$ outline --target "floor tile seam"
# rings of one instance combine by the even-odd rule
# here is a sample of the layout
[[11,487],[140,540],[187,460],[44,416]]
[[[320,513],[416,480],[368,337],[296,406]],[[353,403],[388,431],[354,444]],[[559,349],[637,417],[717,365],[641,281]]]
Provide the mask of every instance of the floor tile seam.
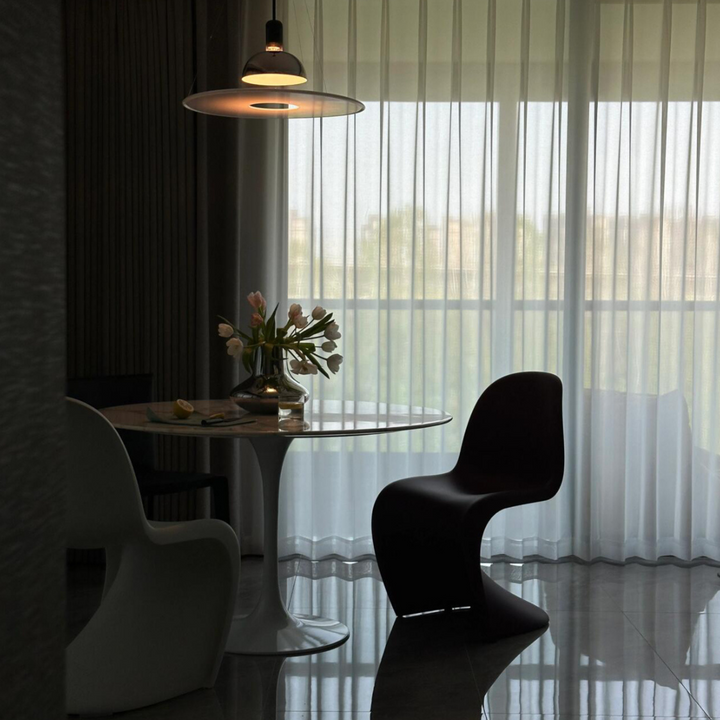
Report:
[[552,614],[559,613],[573,613],[585,615],[591,614],[602,615],[606,615],[610,614],[617,615],[625,613],[620,607],[611,609],[599,608],[578,609],[574,608],[550,608],[546,607],[542,608],[550,615],[552,619]]
[[650,610],[646,610],[640,607],[622,607],[617,599],[608,593],[604,593],[616,604],[619,605],[624,612],[649,612],[661,614],[704,614],[711,615],[720,614],[720,606],[708,609],[707,605],[701,609],[676,609],[666,610],[654,608]]
[[[262,702],[262,717],[266,717],[271,708],[270,699],[273,693],[277,694],[277,686],[280,674],[280,670],[277,666],[282,664],[286,660],[286,656],[280,656],[275,659],[275,664],[273,668],[273,675],[276,679],[274,687],[269,684]],[[291,605],[297,579],[297,573],[292,574],[292,582],[285,603],[285,607],[292,613]],[[275,707],[276,718],[279,712],[285,713],[286,711],[279,711]]]
[[481,715],[484,713],[484,707],[485,699],[480,690],[475,671],[469,652],[468,648],[466,643],[463,643],[463,647],[466,659],[469,666],[479,704],[480,705]]
[[[280,674],[282,665],[288,656],[280,656],[276,658],[272,668],[272,677],[275,683],[269,682],[262,701],[262,717],[268,717],[268,713],[272,710],[275,716],[280,712],[286,712],[277,710],[277,691],[280,678]],[[273,697],[273,703],[269,702]]]
[[[482,718],[489,720],[494,720],[494,718],[542,718],[542,720],[548,720],[552,717],[562,720],[593,720],[593,718],[606,718],[609,720],[653,720],[656,718],[659,720],[666,720],[671,717],[674,720],[678,720],[677,715],[609,715],[606,713],[594,715],[571,713],[537,713],[533,712],[523,713],[487,713],[483,705]],[[683,720],[706,720],[706,715],[691,715]],[[709,719],[712,720],[720,720],[720,717]]]
[[[309,718],[326,716],[331,717],[344,718],[348,717],[357,718],[357,717],[370,719],[372,715],[371,711],[350,710],[336,711],[318,711],[296,710],[280,710],[275,714],[274,718],[298,717]],[[258,718],[266,718],[268,715],[262,715]],[[254,717],[250,720],[255,720]]]
[[620,608],[619,611],[624,613],[639,614],[650,614],[663,616],[668,615],[720,615],[720,608],[718,611],[696,610],[658,610],[654,609],[650,610],[640,609]]
[[622,612],[624,612],[622,607],[618,601],[611,595],[607,592],[603,586],[603,584],[599,584],[599,589],[611,603],[615,606]]
[[[297,582],[298,575],[296,571],[292,576],[292,581],[290,591],[287,598],[286,603],[286,607],[290,608],[292,603]],[[297,571],[297,563],[295,569]]]
[[[504,713],[494,712],[488,713],[485,704],[482,705],[482,717],[491,720],[494,718],[509,718],[507,717],[528,718],[535,717],[544,720],[551,718],[558,718],[562,720],[566,718],[581,718],[589,720],[593,718],[632,719],[642,720],[646,719],[650,720],[655,718],[663,720],[680,720],[676,714],[668,715],[657,715],[659,714],[647,715],[610,714],[604,713],[595,714],[562,713],[522,712]],[[708,720],[709,717],[701,707],[702,715],[694,714],[682,718],[682,720]],[[710,718],[710,720],[716,720],[716,718]]]
[[351,606],[335,604],[325,605],[321,607],[319,603],[318,604],[296,603],[288,602],[287,607],[292,613],[311,614],[336,613],[348,609],[350,606],[355,611],[379,611],[386,612],[388,608],[368,605],[363,603],[359,604],[352,604]]
[[[624,617],[661,662],[681,686],[703,714],[704,715],[690,715],[689,718],[699,718],[707,720],[711,718],[709,714],[682,680],[672,669],[652,644],[637,626],[632,621],[625,611],[621,611]],[[485,698],[483,698],[482,709],[483,714],[492,720],[492,716],[503,717],[520,717],[524,715],[527,717],[536,716],[544,717],[544,713],[536,713],[532,712],[524,713],[493,713],[491,716],[486,714]],[[649,716],[627,715],[611,715],[603,714],[598,717],[617,718],[676,718],[675,715],[662,716],[658,715]],[[595,717],[592,715],[577,715],[569,714],[568,718],[590,718]],[[586,611],[601,614],[616,611]],[[560,713],[561,718],[565,717]]]
[[707,718],[712,717],[694,695],[692,691],[678,675],[668,663],[660,654],[656,647],[652,644],[642,631],[633,621],[629,614],[633,611],[623,611],[623,614],[627,620],[652,650],[657,657],[688,694],[695,704],[700,708]]

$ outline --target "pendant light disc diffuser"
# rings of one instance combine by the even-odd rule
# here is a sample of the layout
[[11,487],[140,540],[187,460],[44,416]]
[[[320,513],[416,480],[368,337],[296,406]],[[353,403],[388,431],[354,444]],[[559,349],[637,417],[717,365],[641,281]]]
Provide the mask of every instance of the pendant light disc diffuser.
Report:
[[202,92],[188,96],[182,103],[187,109],[203,114],[227,117],[265,119],[276,117],[285,118],[316,118],[345,116],[355,114],[365,109],[363,102],[347,97],[326,93],[286,89],[277,89],[234,88]]

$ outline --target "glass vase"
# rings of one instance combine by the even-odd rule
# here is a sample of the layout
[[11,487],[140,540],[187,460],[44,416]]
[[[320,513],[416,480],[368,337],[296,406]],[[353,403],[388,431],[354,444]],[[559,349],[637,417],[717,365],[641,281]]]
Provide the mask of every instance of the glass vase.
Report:
[[231,391],[230,398],[240,407],[250,413],[268,415],[275,414],[281,419],[290,418],[302,421],[304,413],[304,406],[309,397],[309,392],[286,371],[285,362],[280,349],[274,348],[271,353],[260,349],[256,354],[256,363],[255,372]]

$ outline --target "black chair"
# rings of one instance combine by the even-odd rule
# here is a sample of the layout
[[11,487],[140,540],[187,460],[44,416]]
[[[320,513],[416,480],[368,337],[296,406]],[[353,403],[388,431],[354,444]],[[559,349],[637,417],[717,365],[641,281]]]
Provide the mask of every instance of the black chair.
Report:
[[372,519],[373,540],[379,568],[392,606],[398,616],[430,611],[469,608],[478,617],[475,624],[483,638],[490,640],[540,629],[550,622],[546,612],[500,587],[480,570],[480,548],[483,531],[496,512],[514,506],[546,500],[557,494],[564,474],[564,449],[562,415],[562,384],[559,378],[548,373],[528,372],[506,376],[490,385],[477,402],[466,430],[456,468],[443,475],[409,478],[392,483],[381,492],[375,503]]
[[[214,517],[229,523],[229,492],[227,477],[207,473],[158,470],[153,435],[149,433],[123,431],[119,432],[134,467],[141,495],[151,502],[154,497],[174,493],[192,491],[208,487],[211,492]],[[119,405],[151,402],[153,398],[153,377],[149,374],[113,376],[67,380],[67,395],[99,409]]]

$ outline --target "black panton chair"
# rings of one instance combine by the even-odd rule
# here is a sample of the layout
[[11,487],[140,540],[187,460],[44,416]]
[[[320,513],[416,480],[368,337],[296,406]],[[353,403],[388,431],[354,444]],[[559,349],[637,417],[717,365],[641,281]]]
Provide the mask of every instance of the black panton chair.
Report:
[[561,485],[564,469],[564,449],[562,415],[562,383],[557,376],[536,371],[508,375],[491,384],[480,397],[469,420],[457,465],[447,474],[403,479],[386,486],[376,499],[372,519],[373,540],[379,568],[392,606],[398,616],[468,607],[477,616],[475,625],[483,638],[493,639],[537,630],[550,622],[546,612],[503,589],[480,570],[480,547],[483,533],[490,519],[499,511],[514,506],[546,500],[554,496]]
[[[229,492],[227,477],[207,473],[157,470],[155,447],[152,434],[133,431],[118,431],[134,467],[141,496],[151,501],[154,497],[173,493],[193,491],[204,488],[210,488],[213,508],[212,513],[214,517],[229,523]],[[72,379],[67,380],[67,395],[98,409],[120,405],[146,403],[153,401],[153,376],[149,374],[130,375]]]

